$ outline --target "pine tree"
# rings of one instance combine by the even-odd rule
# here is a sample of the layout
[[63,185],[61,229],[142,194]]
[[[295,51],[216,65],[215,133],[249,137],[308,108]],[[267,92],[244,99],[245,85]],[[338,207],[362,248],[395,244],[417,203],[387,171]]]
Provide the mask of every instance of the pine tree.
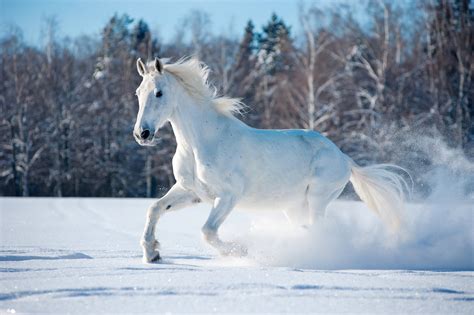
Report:
[[148,59],[152,59],[152,46],[151,33],[148,24],[141,19],[140,19],[133,28],[131,32],[131,45],[134,52],[136,56],[142,56]]
[[290,27],[286,26],[283,20],[274,13],[267,25],[263,27],[263,32],[257,35],[257,40],[258,44],[257,55],[256,68],[258,72],[258,85],[255,96],[259,107],[258,111],[261,112],[261,117],[260,126],[266,128],[279,126],[282,127],[276,120],[282,117],[278,118],[274,114],[279,110],[285,111],[285,97],[289,96],[288,89],[289,77],[291,74],[291,59],[293,56],[293,50],[292,41],[290,37]]
[[235,66],[237,72],[239,70],[247,66],[248,68],[248,62],[252,60],[254,53],[256,49],[256,36],[254,30],[254,25],[251,19],[246,24],[244,36],[239,46],[239,52],[238,50]]
[[234,82],[231,92],[233,95],[244,98],[246,102],[253,92],[252,89],[252,83],[254,80],[255,58],[255,44],[256,36],[254,32],[254,26],[253,21],[249,20],[245,29],[244,35],[239,45],[234,64],[233,66]]
[[290,28],[285,24],[283,20],[273,13],[271,18],[267,25],[263,27],[263,32],[259,34],[257,39],[259,47],[258,50],[258,63],[261,68],[263,68],[264,72],[269,75],[273,75],[278,72],[288,70],[289,66],[286,54],[288,53],[291,45],[290,32]]
[[[255,90],[255,81],[257,78],[257,72],[255,71],[256,59],[256,36],[253,22],[249,20],[245,28],[243,37],[239,45],[235,60],[232,67],[233,79],[233,83],[229,92],[231,96],[239,97],[242,98],[243,102],[248,104],[252,104],[254,100]],[[249,113],[244,117],[246,121],[252,125],[257,124],[258,118],[253,106],[249,106]]]

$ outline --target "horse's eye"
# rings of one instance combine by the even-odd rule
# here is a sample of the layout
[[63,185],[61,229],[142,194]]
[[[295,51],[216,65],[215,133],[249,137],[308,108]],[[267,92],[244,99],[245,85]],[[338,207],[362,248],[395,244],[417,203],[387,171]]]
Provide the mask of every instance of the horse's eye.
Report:
[[155,96],[157,97],[161,97],[163,94],[161,90],[157,90],[159,91],[156,91]]

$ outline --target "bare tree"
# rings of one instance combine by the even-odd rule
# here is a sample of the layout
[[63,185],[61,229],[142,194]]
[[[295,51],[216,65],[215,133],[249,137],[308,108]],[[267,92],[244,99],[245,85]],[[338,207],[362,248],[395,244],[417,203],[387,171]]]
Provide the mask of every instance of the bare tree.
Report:
[[[295,96],[297,99],[301,94],[306,95],[304,101],[300,100],[306,110],[298,111],[300,119],[305,121],[305,127],[311,129],[325,129],[324,122],[332,118],[336,111],[334,110],[335,100],[331,100],[324,104],[320,104],[320,98],[323,93],[328,92],[334,94],[329,90],[334,89],[336,82],[343,74],[330,55],[329,50],[334,43],[335,39],[332,34],[326,31],[323,25],[318,22],[323,19],[324,15],[323,11],[314,6],[306,10],[301,4],[300,9],[300,21],[304,35],[305,43],[305,49],[298,55],[298,59],[301,73],[304,78],[305,84],[303,89],[297,89]],[[329,63],[332,65],[329,70],[324,68],[325,63]]]
[[33,168],[40,158],[46,146],[46,142],[41,138],[44,134],[40,131],[40,127],[34,123],[42,118],[42,111],[37,109],[38,100],[34,97],[36,90],[41,89],[40,82],[36,76],[30,74],[40,73],[39,66],[41,61],[35,58],[34,51],[24,46],[21,41],[21,35],[17,33],[12,35],[2,44],[2,73],[11,80],[3,81],[2,96],[2,112],[4,112],[2,123],[3,128],[6,132],[5,143],[2,144],[2,150],[9,153],[3,157],[10,162],[2,163],[5,168],[1,173],[7,182],[12,181],[17,194],[24,196],[30,196],[30,179],[36,169]]

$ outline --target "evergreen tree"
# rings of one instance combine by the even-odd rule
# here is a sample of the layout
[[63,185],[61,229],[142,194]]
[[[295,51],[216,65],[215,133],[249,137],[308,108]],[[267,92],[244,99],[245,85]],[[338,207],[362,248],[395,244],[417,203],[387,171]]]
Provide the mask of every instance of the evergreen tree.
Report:
[[[234,79],[230,92],[231,96],[240,97],[246,104],[253,104],[255,92],[255,81],[257,77],[257,72],[255,71],[256,61],[256,35],[254,29],[255,28],[253,22],[249,20],[245,28],[243,37],[239,45],[232,71]],[[253,106],[250,106],[248,114],[244,119],[250,124],[255,125],[258,121],[258,116]]]
[[254,32],[254,26],[253,21],[249,20],[245,29],[244,36],[240,43],[233,67],[234,79],[235,83],[231,92],[232,94],[248,100],[252,93],[251,89],[251,85],[254,79],[255,59],[255,53],[256,45],[255,47],[256,36]]
[[285,100],[289,95],[288,90],[289,79],[293,55],[293,50],[292,41],[290,37],[290,27],[286,26],[283,20],[274,13],[267,25],[263,27],[262,33],[257,35],[257,39],[258,45],[256,67],[258,74],[258,84],[255,97],[259,108],[256,110],[260,113],[260,126],[266,128],[273,126],[284,127],[280,123],[283,117],[277,117],[276,111],[285,112],[285,107],[287,103]]
[[152,46],[151,33],[147,23],[140,19],[133,28],[131,32],[131,45],[134,52],[136,56],[142,56],[148,59],[152,59]]
[[252,61],[254,53],[256,49],[256,36],[254,30],[254,25],[252,21],[253,20],[249,20],[245,28],[244,36],[239,46],[239,50],[237,54],[236,63],[236,71],[238,71],[247,65],[248,61]]
[[109,21],[102,31],[103,44],[104,54],[108,56],[113,55],[119,52],[120,48],[128,48],[129,44],[130,32],[129,28],[131,23],[134,21],[126,13],[119,17],[116,13]]
[[258,64],[264,70],[266,74],[273,75],[278,72],[289,69],[288,59],[286,55],[290,50],[291,45],[290,32],[290,28],[285,24],[283,20],[273,13],[271,18],[267,25],[263,27],[263,32],[259,34],[257,38],[258,42]]

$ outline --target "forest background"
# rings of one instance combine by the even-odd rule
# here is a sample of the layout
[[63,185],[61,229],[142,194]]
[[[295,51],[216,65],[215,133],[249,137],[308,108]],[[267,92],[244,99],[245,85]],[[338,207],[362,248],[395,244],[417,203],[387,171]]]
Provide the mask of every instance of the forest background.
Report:
[[[242,98],[248,107],[241,119],[252,126],[260,128],[304,128],[316,130],[329,138],[361,165],[384,162],[395,163],[407,168],[414,179],[416,195],[420,198],[429,194],[433,188],[425,176],[437,164],[449,165],[452,172],[464,176],[465,168],[455,166],[461,160],[471,163],[474,159],[474,8],[471,0],[426,0],[403,6],[387,1],[367,1],[365,20],[356,19],[349,7],[342,5],[321,9],[315,4],[299,4],[299,33],[274,13],[260,29],[250,20],[239,37],[222,34],[217,35],[210,32],[211,18],[205,11],[193,10],[177,25],[174,37],[168,41],[161,40],[144,20],[136,20],[126,14],[116,14],[104,25],[100,37],[86,36],[58,38],[58,20],[54,17],[44,18],[42,46],[27,43],[18,27],[8,27],[0,39],[0,195],[19,196],[153,197],[162,195],[173,183],[171,160],[176,142],[168,125],[161,134],[161,139],[157,147],[141,147],[133,140],[132,131],[138,108],[135,90],[141,80],[134,67],[137,58],[171,57],[173,61],[185,56],[197,56],[212,70],[210,79],[219,94]],[[474,175],[464,186],[466,194],[474,193]]]

